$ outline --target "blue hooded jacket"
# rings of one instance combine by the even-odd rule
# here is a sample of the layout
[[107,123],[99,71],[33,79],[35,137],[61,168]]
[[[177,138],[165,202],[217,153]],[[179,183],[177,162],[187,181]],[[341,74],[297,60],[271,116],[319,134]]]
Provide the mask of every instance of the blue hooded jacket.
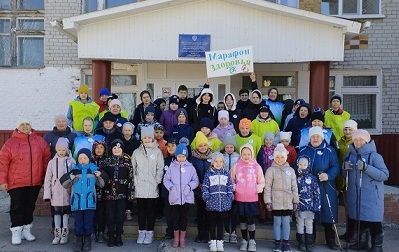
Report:
[[[310,173],[310,159],[309,164],[307,168],[303,170],[298,170],[297,182],[298,186],[299,203],[298,207],[298,211],[311,211],[316,213],[320,212],[321,207],[320,194],[320,189],[318,183],[318,178]],[[301,158],[303,157],[299,157],[298,160]]]
[[234,199],[233,188],[230,176],[228,172],[224,169],[209,168],[205,174],[202,191],[202,196],[206,204],[206,209],[209,211],[225,212],[230,210]]

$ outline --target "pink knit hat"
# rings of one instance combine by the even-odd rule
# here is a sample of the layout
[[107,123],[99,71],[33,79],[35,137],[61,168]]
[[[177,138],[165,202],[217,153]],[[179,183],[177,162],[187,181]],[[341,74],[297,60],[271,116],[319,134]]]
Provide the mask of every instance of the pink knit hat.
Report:
[[363,139],[368,143],[370,142],[371,138],[370,134],[365,130],[361,129],[357,129],[359,130],[354,131],[352,135],[352,139],[354,140],[355,139]]

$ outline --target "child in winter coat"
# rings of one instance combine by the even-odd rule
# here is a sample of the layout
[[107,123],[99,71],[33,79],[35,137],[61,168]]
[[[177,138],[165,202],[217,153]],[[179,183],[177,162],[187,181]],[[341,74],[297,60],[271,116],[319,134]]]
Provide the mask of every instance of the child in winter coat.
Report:
[[139,244],[151,244],[154,237],[154,228],[156,216],[155,215],[155,208],[159,194],[159,190],[158,185],[162,182],[164,162],[162,153],[154,139],[154,130],[153,126],[149,126],[141,128],[141,135],[142,143],[139,148],[135,150],[132,156],[132,161],[134,177],[135,197],[137,199],[139,232],[137,242]]
[[[105,202],[103,198],[103,188],[96,186],[96,193],[97,199],[95,215],[94,222],[94,228],[96,236],[96,242],[101,243],[105,242],[104,238],[104,234],[106,222],[106,209]],[[95,141],[93,145],[92,155],[91,162],[97,166],[102,173],[103,177],[106,176],[108,181],[108,175],[104,171],[106,164],[106,158],[108,149],[104,141]]]
[[173,126],[177,124],[177,118],[176,113],[179,107],[179,97],[176,95],[172,95],[169,99],[169,109],[163,111],[160,117],[159,122],[160,123],[164,126],[165,130],[165,136],[166,138],[170,137],[169,133]]
[[[290,228],[290,219],[293,211],[296,211],[299,202],[297,185],[295,172],[286,161],[287,159],[287,152],[282,144],[278,144],[274,151],[274,160],[272,166],[267,170],[265,175],[266,185],[264,193],[264,199],[267,211],[272,211],[274,221],[273,223],[273,227],[275,239],[273,251],[291,251],[289,242]],[[283,243],[281,243],[281,227],[282,225],[283,237]]]
[[169,133],[169,136],[174,138],[179,142],[182,137],[183,139],[183,137],[188,139],[190,143],[193,141],[194,137],[194,131],[192,127],[188,124],[188,120],[187,111],[183,108],[179,108],[176,112],[175,114],[177,119],[177,124],[173,125]]
[[[252,145],[248,144],[244,144],[240,149],[240,157],[230,172],[234,190],[236,203],[235,210],[239,216],[241,232],[243,239],[240,246],[240,251],[256,251],[255,232],[255,216],[259,214],[258,201],[258,193],[262,192],[265,186],[265,180],[261,166],[257,163]],[[248,242],[248,232],[249,230],[249,240]]]
[[[234,198],[232,185],[229,173],[224,168],[224,163],[223,154],[216,152],[212,154],[211,168],[206,171],[203,184],[202,196],[206,204],[206,210],[208,211],[210,226],[210,243],[209,247],[211,252],[224,251],[223,240],[223,227],[225,214],[231,209]],[[216,227],[217,233],[214,231]]]
[[[270,132],[269,132],[264,135],[263,140],[263,144],[258,154],[257,158],[257,162],[261,165],[263,172],[263,174],[265,174],[268,168],[272,165],[275,146],[274,145],[274,134]],[[259,216],[259,222],[271,221],[272,220],[272,216],[270,212],[266,211],[266,207],[263,198],[263,192],[258,195],[259,197],[259,202],[258,200],[260,213]]]
[[135,128],[133,124],[129,122],[125,122],[122,127],[122,132],[123,136],[121,140],[122,140],[123,144],[123,152],[131,157],[133,153],[133,151],[139,147],[140,143],[140,141],[136,139],[133,135],[134,131],[134,127]]
[[[203,134],[207,137],[208,141],[209,148],[210,148],[212,152],[219,151],[222,143],[214,132],[212,132],[213,126],[213,122],[211,119],[207,118],[202,118],[200,122],[200,129]],[[194,150],[196,143],[196,139],[195,137],[190,146],[192,150],[193,148]]]
[[124,137],[123,136],[120,129],[119,128],[116,124],[116,118],[111,112],[107,112],[104,116],[102,120],[103,120],[103,127],[100,128],[95,130],[95,134],[98,134],[104,136],[105,138],[104,140],[109,150],[111,150],[111,143],[116,139],[121,139]]
[[[224,163],[224,168],[229,174],[232,168],[239,158],[239,154],[235,151],[236,141],[234,136],[228,136],[224,138],[221,152],[223,153]],[[237,243],[236,227],[238,219],[238,215],[234,212],[235,200],[232,203],[232,208],[226,214],[224,223],[225,231],[223,237],[223,242]]]
[[262,105],[259,110],[259,114],[257,116],[252,122],[251,126],[252,132],[256,135],[260,137],[263,137],[267,132],[271,132],[275,135],[279,133],[279,126],[277,122],[273,119],[270,111],[270,107],[267,105]]
[[196,189],[199,183],[196,171],[193,165],[187,161],[188,150],[187,149],[186,144],[182,143],[177,146],[175,154],[176,160],[172,161],[167,171],[163,180],[163,184],[169,192],[169,201],[171,212],[174,232],[173,247],[175,248],[179,246],[182,248],[186,248],[186,240],[185,240],[187,224],[187,217],[189,208],[189,204],[194,204],[194,195],[193,190]]
[[110,155],[106,160],[106,164],[105,171],[110,178],[104,187],[104,198],[106,207],[107,221],[108,239],[107,246],[111,247],[115,246],[119,247],[123,245],[121,236],[123,233],[123,228],[125,217],[126,205],[127,201],[133,200],[133,170],[131,160],[128,155],[123,153],[123,142],[117,138],[111,144],[111,151]]
[[[68,228],[70,197],[70,190],[65,189],[60,183],[60,179],[62,175],[69,172],[75,164],[75,160],[70,155],[68,147],[69,142],[67,138],[59,138],[56,144],[55,148],[57,152],[53,159],[48,164],[44,182],[43,200],[51,202],[51,206],[54,207],[54,238],[52,242],[53,245],[62,244],[66,244],[68,240],[69,229]],[[61,230],[61,220],[63,228]]]
[[294,147],[290,144],[291,142],[291,138],[292,132],[280,132],[279,138],[280,142],[281,143],[283,144],[288,153],[287,158],[287,162],[289,163],[290,167],[294,167],[295,163],[297,160],[297,153]]
[[229,122],[229,112],[226,110],[222,110],[218,112],[218,119],[219,123],[213,131],[222,142],[224,138],[228,136],[234,136],[236,133],[233,123]]
[[234,136],[236,137],[237,149],[241,149],[241,147],[245,144],[249,143],[253,146],[255,158],[259,152],[262,142],[261,138],[251,132],[251,122],[248,118],[244,118],[240,120],[239,127],[239,132]]
[[212,152],[208,145],[208,140],[204,134],[200,130],[196,135],[195,147],[192,151],[192,155],[190,161],[194,166],[196,170],[199,180],[199,184],[198,188],[194,191],[197,210],[197,224],[198,234],[195,240],[196,242],[200,242],[207,243],[209,238],[209,220],[207,212],[205,209],[205,203],[202,197],[202,185],[204,180],[205,172],[209,169],[210,165],[210,159]]
[[[316,213],[320,212],[321,206],[320,193],[320,189],[318,183],[318,178],[310,172],[311,162],[310,158],[306,156],[303,156],[298,159],[297,163],[298,169],[298,175],[297,179],[299,200],[299,204],[296,213],[295,211],[297,231],[298,249],[301,251],[305,251],[312,252],[314,244],[313,227],[313,220]],[[306,227],[306,233],[304,232]]]
[[78,163],[70,172],[63,175],[60,180],[64,188],[70,188],[72,185],[71,208],[75,219],[74,226],[74,231],[76,238],[74,251],[91,251],[91,236],[94,232],[94,228],[93,224],[96,206],[95,186],[96,182],[98,186],[103,187],[105,182],[101,172],[99,171],[97,166],[90,162],[91,156],[91,150],[84,148],[78,151]]
[[166,142],[167,142],[164,138],[165,129],[160,123],[156,123],[154,126],[154,137],[157,142],[159,147],[162,152],[163,156],[165,159],[168,154],[166,146]]
[[154,127],[157,122],[157,121],[155,118],[155,114],[156,110],[155,107],[151,106],[149,106],[145,108],[144,112],[145,120],[137,124],[135,135],[135,136],[137,140],[141,140],[140,133],[141,135],[141,129],[144,127],[152,126]]
[[92,118],[88,117],[85,117],[83,121],[83,134],[82,134],[78,136],[74,139],[73,152],[73,157],[76,161],[77,159],[77,153],[78,153],[80,149],[85,148],[92,150],[93,145],[94,141],[101,141],[105,140],[105,137],[101,135],[97,134],[93,134],[93,132],[94,122]]

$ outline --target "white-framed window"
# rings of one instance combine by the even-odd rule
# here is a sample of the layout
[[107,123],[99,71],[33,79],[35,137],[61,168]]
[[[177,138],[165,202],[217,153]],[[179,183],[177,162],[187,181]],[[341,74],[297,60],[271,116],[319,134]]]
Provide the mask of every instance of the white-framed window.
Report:
[[296,8],[300,7],[299,6],[299,0],[265,0],[267,1],[275,3],[284,5]]
[[[331,70],[330,74],[330,98],[334,93],[342,95],[342,107],[351,114],[351,119],[355,120],[358,124],[358,128],[366,129],[373,134],[382,134],[382,106],[381,108],[382,100],[382,78],[381,71],[375,70],[337,71]],[[331,89],[332,85],[335,89]]]
[[82,13],[87,13],[105,9],[115,7],[132,3],[138,2],[140,0],[83,0],[82,3]]
[[37,67],[44,67],[44,37],[45,33],[44,28],[44,0],[0,0],[0,67],[20,67],[24,68]]
[[325,15],[329,15],[340,16],[347,18],[378,18],[382,17],[381,4],[381,0],[322,0],[321,7],[321,13]]

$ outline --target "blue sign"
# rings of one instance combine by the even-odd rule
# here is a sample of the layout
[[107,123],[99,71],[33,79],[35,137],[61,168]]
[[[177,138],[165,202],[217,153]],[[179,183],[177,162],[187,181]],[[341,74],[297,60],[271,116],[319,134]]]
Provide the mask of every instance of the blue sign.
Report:
[[210,35],[185,34],[179,34],[179,52],[178,57],[202,58],[205,58],[205,51],[210,51]]

